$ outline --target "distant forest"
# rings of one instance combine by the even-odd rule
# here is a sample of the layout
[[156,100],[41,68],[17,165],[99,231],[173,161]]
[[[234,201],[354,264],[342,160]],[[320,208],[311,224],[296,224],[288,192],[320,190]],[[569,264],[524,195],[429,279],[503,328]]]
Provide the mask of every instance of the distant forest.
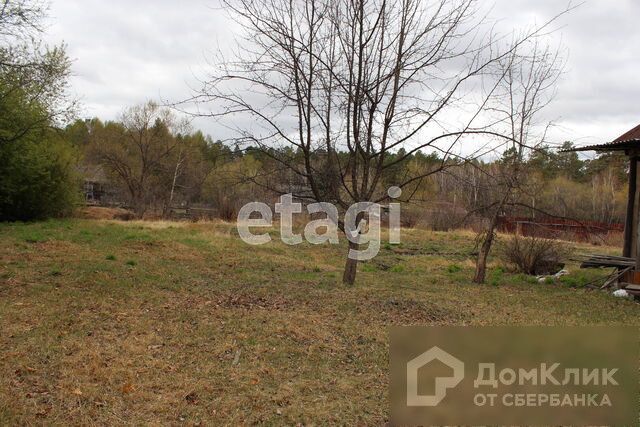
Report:
[[[84,181],[102,187],[96,203],[121,204],[132,209],[139,216],[153,217],[170,216],[175,208],[195,207],[210,208],[211,215],[230,220],[234,219],[240,206],[251,201],[275,201],[279,194],[292,193],[303,200],[309,195],[306,181],[281,164],[283,157],[291,164],[302,163],[305,156],[289,148],[266,148],[229,146],[190,128],[170,111],[151,103],[128,109],[119,121],[79,120],[64,129],[64,137],[79,153],[79,167]],[[536,218],[546,214],[564,218],[612,223],[624,222],[627,179],[627,163],[624,156],[617,154],[602,154],[591,160],[580,158],[576,152],[562,152],[574,146],[566,141],[560,150],[544,146],[532,151],[524,161],[522,182],[515,197],[502,214]],[[404,187],[404,195],[411,195],[410,202],[405,203],[403,217],[405,224],[429,226],[438,229],[448,229],[481,219],[487,213],[495,196],[500,167],[515,154],[507,149],[498,160],[442,158],[435,153],[427,154],[420,151],[409,155],[401,149],[390,155],[389,162],[399,160],[394,167],[386,170],[380,184],[381,191],[415,175],[422,175],[431,170],[441,170]],[[320,166],[327,152],[316,151],[313,157]],[[326,186],[339,185],[327,177]]]
[[[219,118],[242,111],[245,119],[260,123],[266,134],[251,134],[251,129],[239,129],[233,144],[226,144],[195,130],[176,111],[151,102],[126,109],[116,121],[78,120],[80,107],[69,93],[70,62],[65,45],[47,46],[43,40],[46,7],[36,1],[4,2],[0,13],[0,220],[30,220],[69,215],[82,203],[114,205],[129,208],[135,217],[174,217],[177,211],[200,207],[207,215],[233,220],[240,206],[250,201],[275,201],[279,194],[292,193],[298,200],[335,203],[342,209],[355,202],[389,202],[386,191],[392,186],[402,187],[404,225],[422,224],[440,230],[481,222],[487,224],[491,236],[500,216],[553,216],[615,224],[624,221],[627,165],[623,156],[607,154],[590,161],[549,147],[537,130],[546,128],[536,116],[552,100],[562,67],[557,51],[539,42],[537,36],[549,23],[525,33],[517,42],[449,53],[446,41],[454,42],[462,16],[437,18],[444,40],[433,45],[416,22],[411,28],[397,28],[388,21],[364,47],[349,39],[335,45],[344,52],[323,49],[351,23],[339,18],[307,22],[302,2],[295,21],[259,26],[280,16],[249,2],[235,12],[257,17],[258,28],[244,28],[258,40],[263,53],[244,52],[235,74],[217,76],[194,96],[212,107],[211,114]],[[464,125],[442,129],[435,115],[461,111],[457,91],[470,79],[481,78],[478,87],[490,87]],[[238,88],[225,95],[217,85],[238,78],[257,84],[284,108],[266,113]],[[465,158],[434,150],[435,142],[449,143],[455,152],[491,136],[508,149],[491,157]],[[294,36],[300,27],[321,25],[326,38],[307,40],[309,46],[301,46]],[[407,36],[415,39],[399,57],[392,48],[378,50],[382,40],[404,40]],[[390,6],[389,16],[419,15],[420,4]],[[268,34],[280,24],[292,27],[275,46]],[[467,64],[452,77],[434,76],[430,70],[457,67]],[[269,63],[271,77],[253,64]],[[492,120],[476,123],[476,116],[486,112]],[[357,74],[365,79],[355,86],[348,77]],[[337,63],[355,55],[361,63]],[[438,93],[422,94],[417,88],[430,87]],[[309,52],[331,56],[321,61]],[[425,139],[430,127],[435,137]],[[306,62],[318,67],[300,66]]]

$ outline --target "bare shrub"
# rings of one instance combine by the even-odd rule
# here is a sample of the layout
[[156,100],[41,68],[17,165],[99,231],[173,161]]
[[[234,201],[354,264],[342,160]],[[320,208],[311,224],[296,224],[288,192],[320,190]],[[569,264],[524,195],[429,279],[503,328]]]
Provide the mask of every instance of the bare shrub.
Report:
[[76,215],[80,218],[98,220],[122,220],[127,221],[135,219],[135,215],[133,212],[120,208],[114,208],[95,206],[91,206],[87,207],[84,207],[76,211]]
[[218,217],[225,221],[234,221],[237,217],[239,209],[238,209],[236,201],[229,199],[231,198],[224,197],[220,199],[217,207],[218,211]]
[[545,275],[554,274],[564,268],[564,261],[571,255],[571,249],[567,244],[557,240],[546,239],[539,237],[522,237],[517,235],[504,243],[503,254],[504,260],[516,267],[517,271],[523,273],[531,275]]
[[118,212],[114,214],[114,219],[125,221],[130,221],[135,219],[135,215],[133,212],[127,211],[123,211],[125,212]]
[[453,210],[454,209],[440,209],[430,212],[429,217],[429,223],[433,231],[448,231],[460,228],[465,224],[466,213]]
[[401,226],[407,228],[416,228],[422,221],[422,211],[418,208],[413,208],[409,209],[402,210],[401,221]]
[[623,246],[624,236],[622,232],[616,231],[610,231],[605,235],[603,237],[603,244],[607,246],[619,247],[620,248]]

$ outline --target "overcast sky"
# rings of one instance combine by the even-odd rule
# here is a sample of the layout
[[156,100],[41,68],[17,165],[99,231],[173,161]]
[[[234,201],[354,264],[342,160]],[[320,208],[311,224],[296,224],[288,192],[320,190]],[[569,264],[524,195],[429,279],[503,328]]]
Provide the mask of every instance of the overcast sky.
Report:
[[[224,12],[215,9],[215,0],[51,0],[51,18],[47,38],[52,43],[66,42],[73,64],[72,90],[83,102],[82,116],[114,119],[126,107],[152,99],[180,100],[190,95],[192,87],[198,87],[196,76],[203,76],[207,68],[207,60],[216,49],[229,43],[233,28]],[[557,141],[572,140],[578,145],[611,140],[640,123],[640,60],[637,49],[640,44],[640,0],[587,0],[583,5],[561,20],[558,34],[567,50],[567,66],[556,99],[546,113],[559,124],[552,137]],[[559,0],[496,0],[491,16],[500,21],[502,26],[517,26],[546,21],[564,6]],[[200,119],[194,125],[215,138],[224,137],[226,131],[213,121]]]

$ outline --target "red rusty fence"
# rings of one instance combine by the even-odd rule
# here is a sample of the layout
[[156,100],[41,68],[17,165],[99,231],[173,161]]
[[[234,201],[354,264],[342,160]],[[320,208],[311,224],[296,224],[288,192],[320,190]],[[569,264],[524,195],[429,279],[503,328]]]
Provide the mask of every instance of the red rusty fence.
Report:
[[504,216],[499,219],[498,229],[502,232],[527,236],[534,236],[548,238],[569,238],[572,240],[587,241],[591,241],[594,236],[602,237],[612,232],[624,232],[624,224],[616,223],[611,224],[592,221],[584,221],[546,217],[538,218],[516,217],[510,217]]

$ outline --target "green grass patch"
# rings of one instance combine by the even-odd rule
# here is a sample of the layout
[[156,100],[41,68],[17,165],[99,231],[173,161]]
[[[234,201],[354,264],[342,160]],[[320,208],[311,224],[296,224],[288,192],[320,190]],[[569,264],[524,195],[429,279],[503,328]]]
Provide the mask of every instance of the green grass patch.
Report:
[[389,271],[393,273],[401,273],[405,271],[404,266],[398,264],[390,268]]
[[[143,425],[209,424],[216,425],[383,425],[388,423],[388,327],[395,325],[639,325],[638,304],[584,286],[605,273],[579,269],[573,261],[568,263],[569,274],[548,285],[538,283],[535,277],[511,273],[490,257],[486,285],[472,284],[474,235],[467,232],[433,232],[415,229],[403,233],[403,246],[383,244],[381,254],[373,260],[358,264],[357,284],[351,288],[340,283],[348,245],[343,237],[340,246],[286,245],[277,239],[264,246],[245,245],[236,235],[235,226],[225,223],[126,223],[70,219],[26,224],[0,224],[0,358],[8,363],[0,364],[0,424]],[[617,248],[577,246],[582,253],[616,253]]]
[[462,271],[462,267],[456,264],[449,264],[447,268],[447,272],[451,274],[457,273],[461,271]]

